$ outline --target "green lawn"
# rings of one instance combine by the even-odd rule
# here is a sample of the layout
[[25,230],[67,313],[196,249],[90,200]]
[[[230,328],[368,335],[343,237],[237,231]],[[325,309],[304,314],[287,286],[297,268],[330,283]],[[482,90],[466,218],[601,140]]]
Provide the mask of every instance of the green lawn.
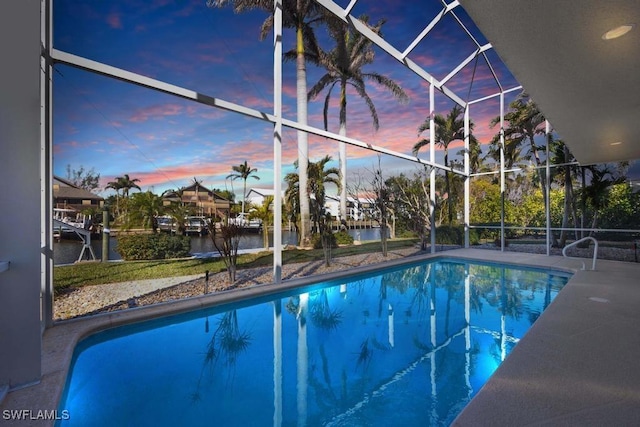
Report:
[[[200,274],[204,275],[206,270],[216,273],[224,270],[225,266],[221,260],[213,259],[181,259],[179,260],[167,260],[112,262],[105,263],[97,262],[84,262],[71,265],[60,266],[54,268],[54,288],[57,293],[64,289],[84,286],[135,280],[182,276]],[[283,264],[324,260],[322,249],[310,250],[290,249],[282,252]],[[238,269],[268,266],[273,265],[273,253],[264,251],[259,253],[238,255]],[[333,258],[344,256],[366,253],[377,252],[381,250],[379,242],[372,242],[359,245],[344,246],[333,250]],[[388,241],[388,250],[411,247],[416,243],[417,239],[395,239]]]

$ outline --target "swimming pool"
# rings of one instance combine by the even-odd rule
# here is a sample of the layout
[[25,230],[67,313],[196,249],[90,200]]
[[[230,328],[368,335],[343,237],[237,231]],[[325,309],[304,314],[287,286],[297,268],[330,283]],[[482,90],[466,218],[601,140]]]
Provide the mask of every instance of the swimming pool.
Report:
[[375,275],[349,278],[347,282],[323,283],[292,292],[111,329],[86,338],[76,348],[59,409],[68,411],[70,419],[58,422],[61,426],[137,425],[296,426],[332,425],[337,426],[448,425],[470,400],[569,279],[567,273],[440,259],[380,271]]

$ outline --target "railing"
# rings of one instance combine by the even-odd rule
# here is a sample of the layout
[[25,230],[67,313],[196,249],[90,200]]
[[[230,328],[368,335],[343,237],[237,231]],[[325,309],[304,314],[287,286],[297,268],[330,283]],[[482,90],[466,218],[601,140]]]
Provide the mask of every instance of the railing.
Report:
[[[584,241],[588,240],[592,240],[594,243],[594,248],[592,266],[592,270],[595,270],[598,250],[598,241],[594,237],[588,236],[574,242],[570,244],[565,246],[562,251],[562,255],[565,257],[569,257],[566,254],[566,250],[571,247],[575,246]],[[583,260],[582,262],[583,265],[582,270],[585,270],[586,266]]]

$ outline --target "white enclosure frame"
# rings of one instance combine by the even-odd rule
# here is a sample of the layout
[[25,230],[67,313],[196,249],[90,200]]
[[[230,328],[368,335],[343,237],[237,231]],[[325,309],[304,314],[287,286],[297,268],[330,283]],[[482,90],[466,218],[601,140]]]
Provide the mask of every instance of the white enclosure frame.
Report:
[[[274,128],[273,152],[274,166],[274,251],[273,276],[275,284],[281,281],[282,261],[282,195],[281,146],[283,126],[296,130],[319,136],[430,167],[430,205],[431,227],[431,252],[436,251],[435,218],[435,174],[438,169],[462,176],[465,180],[464,213],[465,247],[469,247],[469,180],[471,176],[469,166],[470,107],[475,103],[494,97],[500,96],[500,118],[504,117],[504,94],[520,89],[520,86],[505,89],[485,53],[493,48],[489,43],[481,45],[456,15],[456,9],[461,6],[457,0],[450,2],[442,1],[442,9],[403,51],[394,47],[350,13],[359,0],[354,0],[344,9],[331,0],[314,0],[371,41],[378,47],[429,84],[430,140],[435,140],[435,89],[464,109],[465,141],[464,167],[462,171],[436,162],[434,143],[430,145],[428,159],[391,150],[353,138],[343,136],[282,117],[282,0],[274,0],[273,85],[274,89],[273,112],[268,113],[155,79],[56,49],[52,44],[52,0],[42,0],[44,9],[43,28],[43,87],[43,136],[45,152],[43,190],[44,195],[43,206],[51,206],[52,157],[51,153],[52,139],[51,130],[52,110],[51,87],[52,68],[54,64],[63,64],[192,101],[271,123]],[[447,74],[445,78],[439,80],[408,57],[412,51],[446,15],[453,16],[462,30],[476,46],[476,50]],[[479,56],[483,57],[496,83],[497,93],[480,99],[466,101],[447,86],[448,82],[470,63]],[[43,289],[45,297],[45,326],[52,325],[52,268],[51,209],[45,209],[43,220],[43,244],[47,258],[43,282]],[[502,140],[500,169],[501,183],[501,193],[504,194],[504,140]],[[504,216],[502,216],[501,227],[504,250]]]

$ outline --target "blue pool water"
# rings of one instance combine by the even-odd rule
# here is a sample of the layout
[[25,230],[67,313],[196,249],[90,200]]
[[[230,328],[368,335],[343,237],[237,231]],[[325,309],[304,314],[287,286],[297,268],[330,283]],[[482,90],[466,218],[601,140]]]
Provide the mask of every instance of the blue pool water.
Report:
[[63,426],[391,426],[449,425],[475,394],[570,278],[564,273],[485,264],[473,264],[447,259],[380,271],[377,275],[355,277],[344,283],[322,283],[299,291],[111,329],[83,340],[76,349],[59,410],[67,410],[71,419],[59,422]]

